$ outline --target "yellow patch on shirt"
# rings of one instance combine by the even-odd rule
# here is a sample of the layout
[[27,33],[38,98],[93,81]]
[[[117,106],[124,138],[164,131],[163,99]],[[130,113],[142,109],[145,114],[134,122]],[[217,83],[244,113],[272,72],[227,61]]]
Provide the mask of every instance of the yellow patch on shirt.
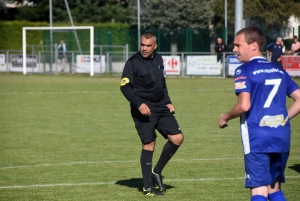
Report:
[[284,118],[284,115],[282,114],[280,115],[273,116],[267,115],[266,115],[261,119],[260,123],[260,127],[265,127],[265,126],[267,127],[276,128],[280,126],[285,126],[286,123],[289,119],[289,117]]
[[124,77],[121,81],[121,86],[124,86],[130,82],[128,78],[126,77]]

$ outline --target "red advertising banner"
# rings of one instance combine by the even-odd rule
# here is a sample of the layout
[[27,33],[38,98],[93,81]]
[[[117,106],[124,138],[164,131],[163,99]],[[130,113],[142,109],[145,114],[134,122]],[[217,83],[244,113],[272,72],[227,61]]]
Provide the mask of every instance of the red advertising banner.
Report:
[[163,56],[165,55],[162,56],[164,65],[164,70],[166,71],[166,75],[179,75],[180,73],[180,56]]
[[300,56],[282,56],[282,58],[283,68],[287,71],[289,75],[294,76],[300,76]]

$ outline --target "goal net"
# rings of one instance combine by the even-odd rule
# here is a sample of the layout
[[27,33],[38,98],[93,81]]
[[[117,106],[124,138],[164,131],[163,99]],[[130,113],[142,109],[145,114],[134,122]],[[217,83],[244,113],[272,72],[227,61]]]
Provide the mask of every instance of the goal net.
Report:
[[105,63],[104,56],[100,55],[94,55],[94,26],[66,26],[64,27],[23,27],[23,55],[11,55],[12,67],[18,68],[22,70],[23,74],[32,73],[88,73],[92,76],[96,73],[103,73],[105,70]]

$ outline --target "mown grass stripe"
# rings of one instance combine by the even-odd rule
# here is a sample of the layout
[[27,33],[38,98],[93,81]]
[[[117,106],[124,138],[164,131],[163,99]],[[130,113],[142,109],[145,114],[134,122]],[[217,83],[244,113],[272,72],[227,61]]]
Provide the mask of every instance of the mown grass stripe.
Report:
[[[110,185],[117,184],[117,181],[113,182],[101,182],[81,183],[68,183],[48,184],[43,184],[25,185],[5,186],[0,186],[0,189],[7,189],[26,188],[31,188],[46,187],[50,187],[69,186],[80,186],[99,185]],[[243,177],[237,177],[235,178],[195,178],[175,179],[166,179],[163,181],[170,182],[180,182],[199,181],[211,181],[230,180],[241,180],[245,178]],[[293,179],[300,179],[300,175],[298,176],[286,176],[286,178]],[[125,183],[141,183],[142,181],[131,182],[129,181],[127,182],[122,182]]]
[[[100,162],[95,161],[91,161],[73,162],[64,163],[50,164],[42,164],[32,165],[14,166],[0,167],[0,170],[11,169],[23,168],[40,167],[54,166],[65,165],[73,165],[92,164],[96,164],[115,163],[134,163],[140,161],[138,160],[112,160],[110,161],[98,161]],[[244,158],[197,158],[193,158],[189,159],[174,159],[169,162],[180,162],[199,161],[214,161],[233,160],[241,160]],[[296,156],[294,157],[289,157],[289,159],[300,159],[300,157]]]

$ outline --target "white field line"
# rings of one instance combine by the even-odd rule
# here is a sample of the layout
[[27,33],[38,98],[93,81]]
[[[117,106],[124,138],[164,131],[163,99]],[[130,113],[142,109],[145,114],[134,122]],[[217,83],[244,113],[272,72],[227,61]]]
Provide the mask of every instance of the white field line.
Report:
[[[85,94],[102,93],[110,93],[115,92],[120,93],[120,91],[119,90],[109,91],[104,91],[98,90],[100,91],[56,91],[34,92],[0,92],[0,95],[36,95],[61,94]],[[189,91],[200,92],[211,91],[211,89],[197,89],[195,90],[177,90],[175,91],[180,91],[184,92]],[[234,90],[234,88],[225,88],[221,89],[214,89],[214,91],[223,91]]]
[[104,91],[98,90],[100,91],[56,91],[50,92],[52,91],[44,92],[6,92],[0,93],[0,95],[23,95],[21,94],[26,95],[48,95],[55,94],[53,95],[60,94],[84,94],[101,93],[105,93],[120,92],[116,90],[117,91]]
[[[39,167],[48,166],[68,165],[72,165],[91,164],[100,164],[119,163],[135,163],[139,161],[140,160],[113,160],[111,161],[100,161],[98,162],[94,161],[90,161],[72,162],[65,163],[49,164],[40,164],[28,166],[24,165],[25,166],[15,166],[1,167],[0,170],[8,169],[23,168]],[[169,162],[182,162],[187,161],[185,162],[192,161],[212,161],[231,160],[240,160],[243,158],[206,158],[208,159],[203,158],[201,159],[174,159]]]
[[[118,184],[118,181],[114,181],[116,182],[101,182],[81,183],[68,183],[48,184],[43,184],[25,185],[5,186],[0,186],[0,189],[9,189],[26,188],[30,188],[47,187],[51,187],[70,186],[83,186],[102,185],[109,185]],[[199,181],[219,181],[224,180],[222,181],[229,180],[242,180],[246,178],[242,177],[237,177],[235,178],[195,178],[175,179],[166,179],[163,181],[170,182],[180,182]],[[300,179],[300,175],[298,176],[286,176],[286,178],[291,179]],[[127,183],[129,184],[132,183],[139,183],[142,181],[133,182],[127,181],[129,182],[121,182],[125,184]]]
[[[23,168],[42,167],[53,166],[72,165],[76,165],[93,164],[101,164],[120,163],[136,163],[140,161],[138,160],[113,160],[109,161],[88,161],[70,162],[63,163],[49,164],[42,164],[32,165],[14,166],[0,167],[0,170],[12,169]],[[241,160],[244,158],[197,158],[192,158],[188,159],[174,159],[169,162],[183,162],[202,161],[215,161],[234,160]],[[300,157],[296,156],[294,157],[289,157],[289,159],[300,159]]]

